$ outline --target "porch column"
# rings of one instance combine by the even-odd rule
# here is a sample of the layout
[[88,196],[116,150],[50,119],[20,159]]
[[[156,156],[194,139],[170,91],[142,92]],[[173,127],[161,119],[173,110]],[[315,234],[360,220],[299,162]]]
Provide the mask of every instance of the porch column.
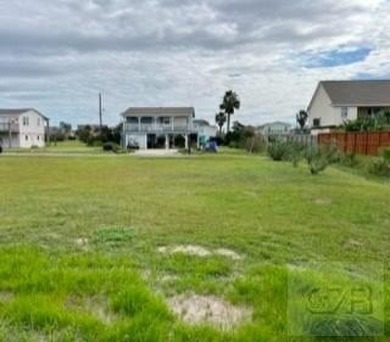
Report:
[[165,137],[165,149],[167,149],[168,151],[169,147],[169,135],[166,134]]
[[189,138],[188,134],[185,134],[185,149],[188,150],[189,146]]

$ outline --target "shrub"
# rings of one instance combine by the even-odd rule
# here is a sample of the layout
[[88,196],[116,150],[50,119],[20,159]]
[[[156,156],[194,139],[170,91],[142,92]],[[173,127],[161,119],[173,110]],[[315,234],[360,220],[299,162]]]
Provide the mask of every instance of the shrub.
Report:
[[265,149],[265,143],[264,138],[260,135],[257,134],[252,137],[248,137],[245,142],[244,146],[246,151],[249,153],[262,153]]
[[384,149],[382,152],[382,155],[384,159],[390,162],[390,148],[386,148],[388,149]]
[[381,130],[383,129],[383,125],[381,121],[374,118],[358,118],[360,119],[346,121],[343,125],[344,130],[347,132],[359,132],[376,131]]
[[291,147],[290,143],[282,141],[277,141],[273,143],[271,143],[268,147],[267,152],[270,158],[275,161],[286,161],[290,160],[291,152]]
[[296,142],[291,142],[290,145],[290,152],[289,159],[293,164],[294,167],[297,167],[299,163],[305,155],[306,147],[304,144]]
[[346,166],[349,167],[354,167],[358,165],[358,162],[356,158],[356,154],[354,153],[346,153],[341,156],[341,163]]
[[390,177],[390,161],[386,160],[386,159],[382,157],[380,158],[374,158],[370,163],[368,166],[368,172],[373,175],[380,176]]
[[115,153],[119,153],[121,149],[119,145],[115,143],[111,142],[107,142],[102,145],[103,149],[103,151],[107,151],[106,152],[110,151]]
[[339,151],[335,144],[329,144],[321,146],[316,150],[311,150],[306,152],[306,157],[309,167],[311,174],[315,175],[326,169],[328,165],[339,162],[341,158]]

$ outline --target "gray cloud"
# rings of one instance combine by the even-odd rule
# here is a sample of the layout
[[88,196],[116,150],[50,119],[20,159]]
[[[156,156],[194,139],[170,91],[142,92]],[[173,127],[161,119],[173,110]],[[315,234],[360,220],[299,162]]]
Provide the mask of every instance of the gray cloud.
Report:
[[[0,0],[0,96],[4,106],[36,106],[57,121],[66,119],[76,122],[95,119],[97,108],[97,92],[104,91],[106,103],[106,119],[114,124],[118,119],[118,113],[129,105],[195,105],[198,109],[198,115],[211,119],[226,88],[233,88],[240,93],[243,103],[242,111],[237,118],[254,123],[279,118],[294,117],[294,112],[306,105],[317,82],[322,78],[347,78],[362,73],[374,75],[390,74],[389,51],[390,29],[386,15],[390,9],[387,0],[324,0],[320,1],[260,0],[205,0],[196,2],[188,0],[57,0],[34,0],[8,2]],[[374,50],[365,61],[352,66],[340,66],[330,71],[326,69],[308,70],[302,67],[301,57],[309,52],[314,56],[323,52],[368,45]]]

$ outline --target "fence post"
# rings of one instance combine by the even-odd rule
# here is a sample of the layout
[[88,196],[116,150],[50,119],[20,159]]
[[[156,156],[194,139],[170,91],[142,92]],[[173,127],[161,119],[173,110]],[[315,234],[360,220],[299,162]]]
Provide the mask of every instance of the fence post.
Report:
[[344,133],[344,144],[343,148],[345,155],[348,151],[348,145],[347,147],[348,141],[348,134],[346,133]]

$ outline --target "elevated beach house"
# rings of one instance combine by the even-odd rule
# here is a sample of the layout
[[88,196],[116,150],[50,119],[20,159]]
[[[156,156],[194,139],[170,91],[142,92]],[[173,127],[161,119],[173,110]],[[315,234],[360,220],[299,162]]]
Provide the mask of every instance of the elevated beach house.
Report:
[[136,147],[140,149],[144,149],[163,148],[167,149],[175,147],[175,142],[178,139],[183,139],[185,148],[188,148],[190,136],[196,133],[193,123],[195,115],[195,109],[192,107],[131,107],[121,114],[123,121],[123,143],[124,147]]
[[0,143],[3,148],[20,148],[43,147],[45,146],[45,126],[49,124],[49,119],[35,109],[0,109]]

